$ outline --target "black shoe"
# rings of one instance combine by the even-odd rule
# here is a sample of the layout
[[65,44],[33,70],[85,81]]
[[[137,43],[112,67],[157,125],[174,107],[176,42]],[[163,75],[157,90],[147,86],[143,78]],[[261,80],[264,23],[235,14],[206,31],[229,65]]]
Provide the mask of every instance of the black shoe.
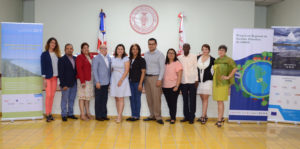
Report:
[[139,120],[139,118],[135,118],[133,116],[131,120],[128,121],[135,121]]
[[169,122],[172,121],[170,120],[172,119],[168,119],[164,121]]
[[79,119],[73,115],[70,116],[67,117],[73,119]]
[[96,116],[96,120],[99,121],[104,121],[104,119],[102,118],[97,118]]
[[170,120],[170,124],[175,124],[175,120]]
[[193,124],[194,122],[194,120],[190,120],[189,123],[189,124]]
[[102,119],[107,121],[110,120],[110,119],[106,117],[102,117]]
[[179,121],[181,122],[185,122],[189,121],[185,118],[181,120]]
[[50,116],[46,116],[46,122],[51,122]]
[[197,119],[197,122],[202,122],[202,118],[204,117],[199,117],[201,118]]
[[137,121],[141,119],[137,118],[134,118],[135,119],[132,121]]
[[225,118],[223,117],[222,116],[221,122],[225,123],[223,122],[225,122]]
[[62,121],[67,121],[67,117],[62,117]]
[[220,128],[222,125],[222,121],[217,121],[215,125]]
[[133,121],[135,119],[132,117],[130,117],[125,120],[127,121]]
[[164,124],[163,120],[157,120],[157,123],[162,124]]
[[148,118],[142,120],[145,121],[151,121],[156,119],[152,118],[148,117]]
[[201,117],[201,124],[206,124],[206,123],[208,120],[207,116],[205,117]]
[[52,120],[53,122],[54,118],[52,115],[51,115],[49,115],[50,120]]

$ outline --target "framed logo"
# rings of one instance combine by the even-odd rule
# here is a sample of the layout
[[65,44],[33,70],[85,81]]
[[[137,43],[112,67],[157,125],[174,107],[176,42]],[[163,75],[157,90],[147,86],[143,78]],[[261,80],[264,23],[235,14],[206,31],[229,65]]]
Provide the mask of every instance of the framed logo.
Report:
[[155,9],[148,5],[141,5],[139,6],[138,6],[134,9],[132,11],[130,15],[130,24],[133,30],[136,32],[140,34],[146,34],[150,33],[154,31],[158,25],[159,19],[158,15]]

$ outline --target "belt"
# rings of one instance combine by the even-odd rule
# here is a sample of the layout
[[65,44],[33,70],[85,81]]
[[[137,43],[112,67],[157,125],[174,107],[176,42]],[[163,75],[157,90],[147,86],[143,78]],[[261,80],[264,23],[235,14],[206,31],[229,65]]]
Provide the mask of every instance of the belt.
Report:
[[148,76],[159,76],[159,75],[147,74],[145,75]]

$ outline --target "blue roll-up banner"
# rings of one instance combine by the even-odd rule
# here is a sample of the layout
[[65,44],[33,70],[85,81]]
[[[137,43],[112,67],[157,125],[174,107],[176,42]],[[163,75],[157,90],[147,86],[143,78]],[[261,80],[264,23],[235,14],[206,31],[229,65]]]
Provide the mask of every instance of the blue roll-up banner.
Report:
[[230,104],[229,117],[229,121],[248,121],[267,121],[269,96],[272,65],[273,37],[274,31],[271,29],[234,29],[233,34],[233,58],[237,64],[238,70],[235,75],[235,84],[231,88]]
[[271,80],[271,87],[269,107],[268,118],[269,121],[279,122],[298,123],[300,122],[300,27],[272,27],[274,30],[274,47],[272,73]]
[[42,82],[40,64],[40,56],[42,52],[43,36],[43,25],[34,23],[1,23],[1,55],[2,63],[1,61],[2,83],[2,120],[13,120],[34,119],[43,118],[43,109]]

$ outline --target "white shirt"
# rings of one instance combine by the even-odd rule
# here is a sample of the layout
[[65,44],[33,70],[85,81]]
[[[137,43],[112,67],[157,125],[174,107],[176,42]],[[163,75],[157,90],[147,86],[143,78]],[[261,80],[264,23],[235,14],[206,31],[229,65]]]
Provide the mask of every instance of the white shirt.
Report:
[[193,54],[190,53],[188,56],[180,55],[178,58],[181,63],[183,67],[183,70],[181,83],[184,84],[191,84],[196,82],[197,80],[198,82],[198,78],[197,61],[197,56]]
[[108,55],[105,56],[101,53],[100,53],[104,60],[108,69],[109,65],[109,62],[107,57]]
[[203,81],[204,70],[209,66],[210,62],[210,55],[207,60],[203,62],[202,60],[203,56],[201,56],[198,60],[198,64],[197,65],[200,70],[200,79],[202,83]]
[[58,59],[55,53],[56,52],[49,52],[50,54],[51,60],[52,62],[53,76],[58,76]]

